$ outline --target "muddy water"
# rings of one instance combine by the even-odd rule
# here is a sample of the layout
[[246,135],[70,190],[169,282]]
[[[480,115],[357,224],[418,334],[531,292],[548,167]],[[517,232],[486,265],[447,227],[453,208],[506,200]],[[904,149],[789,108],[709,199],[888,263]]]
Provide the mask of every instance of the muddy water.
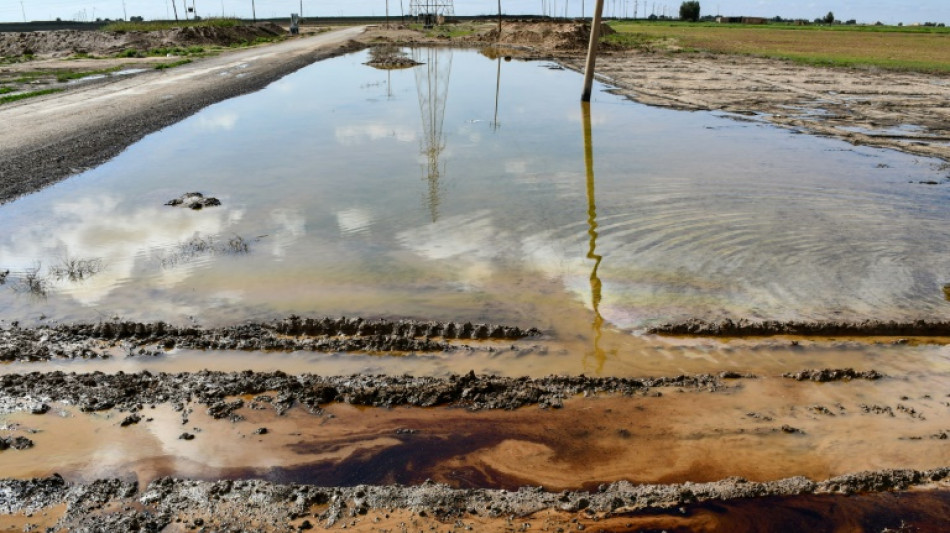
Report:
[[[598,90],[590,115],[589,158],[585,161],[585,115],[577,102],[578,75],[539,63],[495,62],[468,50],[423,50],[414,52],[424,67],[384,72],[364,65],[365,53],[314,64],[257,93],[218,104],[133,146],[109,163],[0,208],[0,270],[12,270],[0,292],[0,318],[23,321],[121,318],[210,324],[297,314],[390,316],[509,322],[556,328],[564,337],[595,336],[598,328],[627,330],[686,317],[755,317],[781,319],[936,318],[950,315],[941,287],[950,280],[948,186],[919,184],[945,181],[947,170],[927,160],[805,136],[710,113],[686,113],[644,107]],[[219,198],[224,205],[193,212],[162,204],[193,189]],[[71,276],[63,268],[82,259],[92,268]],[[248,253],[228,245],[237,236],[248,245]],[[40,286],[26,284],[27,273],[35,270]]]
[[[235,477],[332,485],[420,483],[429,478],[458,487],[495,487],[542,486],[555,490],[589,487],[623,479],[641,483],[714,481],[737,475],[760,482],[802,475],[818,480],[853,472],[894,468],[932,469],[950,463],[950,448],[936,435],[945,431],[947,406],[940,380],[925,375],[897,380],[822,384],[776,379],[751,380],[720,393],[663,390],[661,396],[576,398],[565,402],[563,410],[544,410],[532,407],[511,411],[469,412],[454,408],[366,409],[334,404],[316,416],[298,408],[278,417],[270,407],[258,411],[247,406],[237,411],[247,419],[235,422],[211,419],[202,405],[190,405],[184,417],[165,403],[143,409],[141,422],[122,428],[125,413],[80,413],[74,408],[56,405],[47,415],[15,414],[5,416],[0,436],[26,436],[35,442],[33,449],[0,453],[0,470],[10,477],[46,476],[58,472],[70,480],[136,476],[143,482],[165,475],[212,479]],[[183,431],[195,435],[193,440],[179,439]]]

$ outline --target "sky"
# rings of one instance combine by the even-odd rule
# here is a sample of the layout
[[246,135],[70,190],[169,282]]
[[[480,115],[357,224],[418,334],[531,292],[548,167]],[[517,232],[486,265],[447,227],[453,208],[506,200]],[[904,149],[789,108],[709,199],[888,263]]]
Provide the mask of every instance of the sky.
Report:
[[[925,22],[950,22],[950,0],[701,0],[702,14],[713,14],[815,19],[832,11],[839,20],[855,19],[864,23],[883,22],[887,24]],[[150,19],[174,18],[171,0],[0,0],[0,22],[20,22],[24,20],[77,20],[114,19],[137,15]],[[308,17],[354,15],[386,15],[386,0],[253,0],[258,18],[282,17],[299,11],[302,2],[304,15]],[[507,14],[541,14],[543,10],[573,17],[591,14],[596,0],[502,0],[502,9]],[[202,17],[223,16],[252,17],[252,0],[174,0],[177,4],[179,16],[183,16],[185,1]],[[679,0],[605,0],[605,16],[632,15],[636,6],[638,17],[652,13],[676,15],[680,4]],[[455,11],[459,16],[497,13],[497,0],[454,0]],[[411,0],[388,0],[390,15],[397,16],[403,11],[408,11]]]

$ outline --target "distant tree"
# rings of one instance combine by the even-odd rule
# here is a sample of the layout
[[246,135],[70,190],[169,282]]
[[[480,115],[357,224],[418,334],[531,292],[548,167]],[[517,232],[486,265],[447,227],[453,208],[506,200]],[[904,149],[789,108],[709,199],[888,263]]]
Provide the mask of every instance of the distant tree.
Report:
[[834,12],[829,11],[827,15],[824,18],[823,22],[827,24],[833,24],[835,21],[835,17],[833,13]]
[[847,25],[856,25],[857,23],[856,19],[851,19],[847,21],[844,23]]
[[700,1],[684,1],[681,5],[679,11],[680,19],[694,22],[698,21],[700,17]]
[[130,17],[130,19],[131,22],[143,22],[144,20],[145,19],[141,16],[134,16]]

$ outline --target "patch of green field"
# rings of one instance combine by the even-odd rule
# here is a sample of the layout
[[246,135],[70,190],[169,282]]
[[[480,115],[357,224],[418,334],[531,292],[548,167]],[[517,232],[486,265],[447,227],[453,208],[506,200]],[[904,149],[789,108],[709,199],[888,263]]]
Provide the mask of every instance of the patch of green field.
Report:
[[103,27],[101,31],[114,32],[153,31],[157,31],[189,27],[234,27],[242,24],[238,19],[228,18],[211,18],[195,21],[155,21],[133,22],[114,22]]
[[706,23],[695,24],[675,22],[628,22],[610,22],[611,27],[619,33],[605,37],[608,42],[633,48],[655,49],[657,43],[667,41],[667,49],[681,49],[785,59],[811,65],[849,67],[875,67],[884,69],[926,72],[950,72],[950,28],[929,27],[859,26],[845,25],[821,26],[763,25],[759,26]]
[[0,95],[6,94],[16,91],[13,88],[4,86],[0,86]]
[[2,96],[0,96],[0,104],[5,104],[11,102],[39,96],[61,92],[63,89],[47,89],[43,90],[24,93]]
[[58,82],[65,82],[70,80],[79,79],[95,75],[108,74],[119,70],[121,67],[114,67],[112,68],[88,71],[62,72],[56,73],[56,78]]

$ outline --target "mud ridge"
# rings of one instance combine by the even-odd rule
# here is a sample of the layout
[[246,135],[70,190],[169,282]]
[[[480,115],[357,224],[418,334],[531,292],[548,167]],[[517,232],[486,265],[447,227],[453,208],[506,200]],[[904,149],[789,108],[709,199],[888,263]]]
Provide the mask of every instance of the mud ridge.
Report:
[[66,503],[66,510],[56,528],[82,528],[158,531],[175,521],[221,530],[242,529],[251,522],[261,529],[289,531],[317,526],[332,527],[342,521],[379,511],[384,512],[408,511],[415,517],[431,516],[443,522],[472,517],[495,517],[524,518],[543,511],[609,516],[645,510],[662,510],[708,501],[723,502],[751,498],[828,494],[843,495],[874,492],[898,491],[944,483],[950,480],[950,467],[929,470],[886,470],[851,474],[816,482],[800,476],[769,482],[751,482],[741,478],[731,478],[716,482],[666,485],[637,485],[624,481],[601,486],[597,491],[577,491],[549,492],[540,487],[525,487],[516,491],[481,489],[456,489],[430,482],[417,486],[320,487],[305,485],[283,485],[260,481],[194,481],[169,478],[156,479],[140,492],[134,484],[117,480],[99,480],[90,484],[68,484],[59,476],[21,480],[0,480],[0,514],[34,512]]
[[77,374],[57,371],[47,373],[11,374],[0,377],[0,412],[25,411],[40,415],[50,411],[48,403],[62,402],[71,404],[86,412],[114,409],[137,412],[149,404],[172,403],[177,410],[183,410],[186,403],[194,402],[208,406],[223,417],[244,405],[239,401],[227,403],[228,397],[243,395],[261,395],[253,401],[269,403],[280,413],[298,404],[312,411],[332,402],[375,407],[411,406],[417,407],[452,406],[473,410],[490,409],[513,409],[529,405],[560,408],[564,399],[579,395],[614,394],[660,394],[652,389],[666,387],[702,391],[716,391],[728,387],[717,376],[705,375],[646,378],[585,377],[552,376],[538,379],[479,376],[472,373],[447,377],[377,376],[359,375],[326,377],[307,374],[293,377],[282,372],[258,373],[248,371],[232,373],[206,371],[174,374],[148,372],[110,375],[101,373]]
[[648,334],[699,336],[744,337],[783,335],[810,336],[830,336],[837,335],[860,336],[950,336],[950,321],[929,321],[921,320],[910,322],[882,321],[868,320],[857,322],[835,321],[822,322],[782,321],[752,321],[743,319],[712,322],[695,319],[684,322],[660,325],[647,330]]
[[369,351],[432,352],[449,350],[453,347],[447,340],[514,340],[541,335],[539,330],[500,325],[408,320],[396,321],[357,318],[317,319],[292,317],[272,323],[255,323],[208,329],[193,326],[181,327],[164,323],[110,322],[20,328],[17,323],[0,332],[0,361],[43,361],[53,359],[84,359],[107,358],[109,349],[123,343],[129,355],[157,355],[159,351],[134,348],[153,346],[157,349],[242,350],[251,351],[311,351],[334,352]]
[[873,381],[886,377],[885,375],[872,369],[867,371],[856,371],[850,368],[845,369],[812,369],[789,373],[783,373],[783,377],[801,381],[827,382],[838,381],[848,381],[856,379],[861,379]]

